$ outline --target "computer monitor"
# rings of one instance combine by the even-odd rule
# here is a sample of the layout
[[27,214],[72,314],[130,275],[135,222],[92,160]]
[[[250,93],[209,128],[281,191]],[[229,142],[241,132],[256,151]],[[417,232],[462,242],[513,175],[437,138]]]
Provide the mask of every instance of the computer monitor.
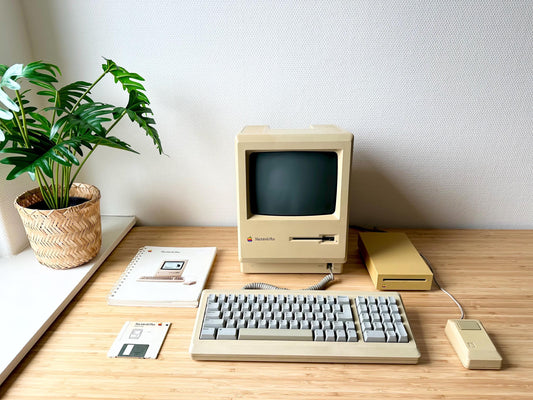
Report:
[[236,136],[236,154],[238,201],[238,243],[241,271],[245,273],[316,273],[341,272],[347,256],[349,186],[352,154],[353,137],[351,133],[330,125],[314,125],[310,129],[292,130],[271,129],[267,126],[247,126]]

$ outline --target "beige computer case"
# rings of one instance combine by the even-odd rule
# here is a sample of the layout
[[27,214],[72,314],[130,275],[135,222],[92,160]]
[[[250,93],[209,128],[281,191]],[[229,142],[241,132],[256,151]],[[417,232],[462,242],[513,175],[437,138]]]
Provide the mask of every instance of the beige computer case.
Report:
[[[322,125],[300,130],[275,130],[265,126],[246,126],[236,138],[236,152],[238,203],[238,233],[239,257],[242,273],[327,273],[329,265],[336,272],[342,272],[342,268],[347,258],[347,246],[349,187],[352,154],[353,134],[330,125]],[[337,152],[339,161],[338,168],[336,211],[330,215],[299,217],[279,217],[256,215],[251,215],[249,211],[249,201],[247,193],[248,175],[247,162],[249,153],[260,151],[290,151],[293,150],[329,150]]]

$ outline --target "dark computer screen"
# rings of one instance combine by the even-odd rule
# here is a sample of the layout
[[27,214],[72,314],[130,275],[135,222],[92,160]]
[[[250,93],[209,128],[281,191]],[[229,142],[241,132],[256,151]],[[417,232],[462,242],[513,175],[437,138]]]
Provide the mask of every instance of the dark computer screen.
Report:
[[248,170],[249,174],[248,189],[251,213],[258,215],[291,216],[327,215],[335,212],[337,191],[338,158],[336,152],[328,151],[280,151],[278,152],[255,152],[250,154]]

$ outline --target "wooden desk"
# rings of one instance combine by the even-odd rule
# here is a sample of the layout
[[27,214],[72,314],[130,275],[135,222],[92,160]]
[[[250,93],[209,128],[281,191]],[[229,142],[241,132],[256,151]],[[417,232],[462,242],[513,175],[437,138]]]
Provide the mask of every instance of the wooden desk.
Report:
[[[532,344],[533,320],[533,231],[494,231],[412,230],[406,232],[414,244],[432,263],[441,284],[461,301],[468,317],[481,319],[504,359],[504,368],[499,371],[472,371],[463,368],[444,335],[445,320],[458,317],[458,309],[448,297],[437,289],[427,292],[402,292],[409,319],[422,357],[418,365],[331,364],[227,362],[198,362],[190,359],[188,350],[196,309],[107,306],[106,296],[139,247],[146,245],[173,246],[217,246],[218,254],[207,288],[240,288],[245,283],[260,280],[295,288],[305,287],[318,281],[318,275],[242,275],[238,267],[235,228],[169,228],[139,227],[132,230],[0,388],[2,399],[58,399],[70,397],[85,399],[247,399],[299,398],[303,399],[412,398],[429,399],[495,398],[531,399],[533,395],[533,348]],[[107,351],[126,320],[171,321],[172,325],[158,360],[108,359]],[[351,231],[349,263],[333,288],[340,289],[374,290],[371,281],[357,254],[355,231]]]

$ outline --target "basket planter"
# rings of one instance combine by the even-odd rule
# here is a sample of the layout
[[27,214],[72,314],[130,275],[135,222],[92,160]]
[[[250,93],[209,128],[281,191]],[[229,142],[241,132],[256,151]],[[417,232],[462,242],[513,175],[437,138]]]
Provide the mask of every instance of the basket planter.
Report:
[[21,218],[31,246],[39,263],[54,269],[67,269],[79,266],[89,261],[97,255],[101,246],[100,192],[95,186],[85,184],[73,183],[69,193],[70,197],[80,197],[88,200],[80,204],[61,209],[46,210],[29,208],[33,205],[43,200],[39,188],[25,192],[15,200],[15,205]]

